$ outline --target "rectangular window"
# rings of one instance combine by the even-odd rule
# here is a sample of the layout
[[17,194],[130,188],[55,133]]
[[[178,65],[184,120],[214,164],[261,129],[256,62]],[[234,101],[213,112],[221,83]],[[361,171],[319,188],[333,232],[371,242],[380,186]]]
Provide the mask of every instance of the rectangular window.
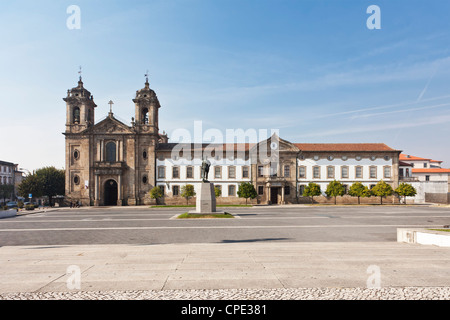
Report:
[[327,178],[334,178],[335,176],[334,171],[334,167],[332,166],[328,166],[327,169]]
[[384,166],[384,178],[390,178],[391,176],[391,168],[390,166],[386,166],[385,168]]
[[163,185],[159,185],[160,190],[161,189],[163,196],[165,195],[165,187]]
[[404,176],[404,170],[405,169],[401,168],[399,170],[399,176],[402,177]]
[[362,167],[358,166],[356,167],[355,168],[355,177],[357,178],[361,178],[363,177],[362,172]]
[[299,178],[306,178],[306,167],[302,166],[298,168],[299,170]]
[[178,196],[179,194],[179,186],[173,186],[172,189],[173,196]]
[[165,178],[165,167],[163,166],[159,166],[158,169],[158,178]]
[[424,163],[423,166],[425,168],[427,168],[427,163]]
[[263,195],[264,191],[264,186],[258,186],[258,195]]
[[377,177],[377,167],[371,166],[370,169],[370,178],[372,178],[376,179]]
[[249,167],[247,166],[243,166],[242,171],[242,177],[245,178],[249,178]]
[[305,190],[305,185],[300,185],[299,188],[299,196],[303,196],[303,194]]
[[262,166],[258,166],[258,177],[263,177],[263,175],[264,169],[263,171],[264,167]]
[[236,179],[236,168],[234,166],[230,166],[229,168],[228,166],[228,178],[234,179],[235,177]]
[[179,167],[176,166],[172,168],[172,178],[179,178]]
[[341,166],[341,178],[347,178],[349,177],[349,173],[348,168],[347,166],[343,166],[342,168]]
[[217,178],[221,178],[221,167],[219,166],[215,166],[214,169],[214,177]]
[[285,178],[289,178],[290,176],[290,167],[289,165],[285,165],[284,168],[284,176]]
[[428,175],[425,176],[425,181],[430,181],[430,176]]
[[290,186],[285,186],[285,193],[284,191],[285,195],[290,195]]
[[228,196],[235,196],[236,188],[235,190],[235,185],[229,185],[228,188]]
[[320,179],[320,167],[316,166],[314,167],[313,168],[313,178],[316,179]]
[[189,166],[186,169],[186,178],[193,178],[193,167]]
[[346,184],[342,185],[344,186],[344,194],[347,194],[348,192],[348,185]]

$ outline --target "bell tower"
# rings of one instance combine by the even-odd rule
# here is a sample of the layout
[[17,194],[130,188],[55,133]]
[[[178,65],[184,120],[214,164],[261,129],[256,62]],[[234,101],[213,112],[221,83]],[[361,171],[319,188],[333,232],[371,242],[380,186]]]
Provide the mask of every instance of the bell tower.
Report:
[[93,126],[95,121],[95,109],[97,106],[94,102],[92,94],[87,90],[83,86],[82,77],[80,75],[77,87],[67,90],[67,96],[63,99],[66,103],[66,133],[75,133],[80,132],[84,130]]
[[158,134],[158,110],[160,106],[158,99],[155,93],[149,86],[148,78],[148,74],[147,72],[146,77],[145,87],[137,91],[136,92],[136,97],[132,100],[135,104],[135,125],[139,133],[148,133],[156,135]]

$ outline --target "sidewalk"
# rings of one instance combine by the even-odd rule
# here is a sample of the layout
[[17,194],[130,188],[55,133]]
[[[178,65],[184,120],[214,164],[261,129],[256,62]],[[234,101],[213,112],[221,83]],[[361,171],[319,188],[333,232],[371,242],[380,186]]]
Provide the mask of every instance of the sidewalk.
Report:
[[[258,242],[254,243],[207,244],[124,245],[26,246],[14,246],[0,247],[0,259],[2,266],[0,277],[0,296],[9,293],[27,293],[42,294],[48,292],[105,292],[134,290],[164,292],[172,290],[216,290],[220,289],[241,290],[293,290],[301,288],[366,288],[378,278],[381,288],[404,287],[450,287],[450,248],[383,242],[323,243]],[[78,282],[81,289],[73,289]]]

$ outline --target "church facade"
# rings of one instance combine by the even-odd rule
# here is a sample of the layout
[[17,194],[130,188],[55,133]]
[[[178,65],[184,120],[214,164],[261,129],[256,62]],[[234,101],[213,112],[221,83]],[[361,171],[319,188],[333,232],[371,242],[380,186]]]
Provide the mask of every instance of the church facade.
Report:
[[217,204],[245,203],[236,195],[240,182],[251,182],[259,195],[252,203],[271,204],[302,203],[310,200],[302,198],[303,190],[309,182],[316,182],[324,192],[329,181],[339,180],[348,188],[352,183],[358,181],[370,187],[382,180],[396,187],[399,181],[399,151],[381,143],[310,144],[306,143],[292,143],[279,137],[275,134],[269,138],[254,144],[187,144],[169,143],[168,135],[159,133],[158,121],[160,105],[156,93],[150,88],[147,78],[144,87],[137,91],[133,100],[135,112],[130,125],[125,124],[114,117],[112,109],[106,118],[95,124],[95,103],[92,94],[86,89],[80,76],[77,86],[67,91],[67,96],[63,99],[66,103],[65,151],[66,155],[66,198],[70,201],[79,201],[83,205],[103,206],[152,204],[156,201],[150,198],[149,191],[155,186],[159,186],[164,192],[163,202],[167,204],[185,203],[180,191],[185,184],[192,184],[197,189],[201,181],[200,165],[205,155],[211,163],[208,180],[222,191]]

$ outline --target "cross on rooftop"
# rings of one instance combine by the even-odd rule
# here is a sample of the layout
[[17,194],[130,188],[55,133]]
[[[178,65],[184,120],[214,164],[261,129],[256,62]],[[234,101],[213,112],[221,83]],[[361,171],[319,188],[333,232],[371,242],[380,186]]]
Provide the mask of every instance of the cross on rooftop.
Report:
[[112,106],[114,103],[111,99],[108,103],[110,106],[110,113],[112,113]]

